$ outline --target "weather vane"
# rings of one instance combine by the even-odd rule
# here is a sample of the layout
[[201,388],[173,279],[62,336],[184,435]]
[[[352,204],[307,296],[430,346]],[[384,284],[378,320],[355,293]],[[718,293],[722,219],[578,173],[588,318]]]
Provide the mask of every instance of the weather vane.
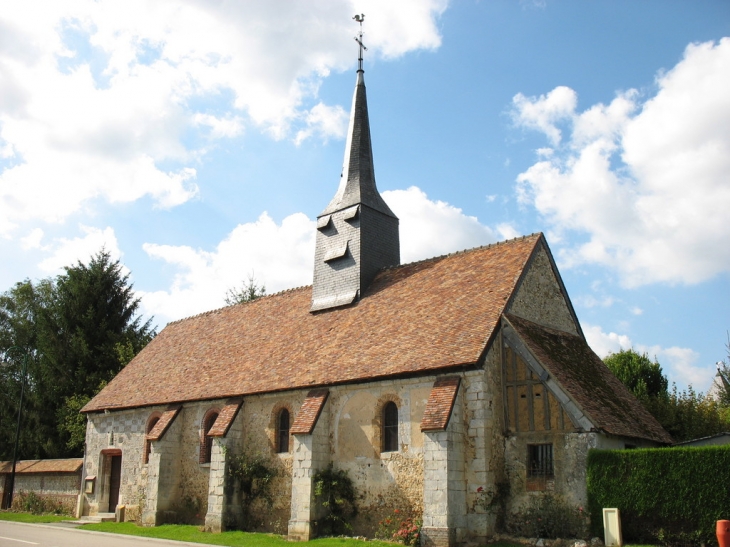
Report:
[[359,45],[358,71],[363,71],[363,51],[367,51],[367,47],[363,44],[362,39],[363,35],[362,26],[365,16],[364,14],[356,15],[352,18],[360,24],[360,30],[359,35],[354,38]]

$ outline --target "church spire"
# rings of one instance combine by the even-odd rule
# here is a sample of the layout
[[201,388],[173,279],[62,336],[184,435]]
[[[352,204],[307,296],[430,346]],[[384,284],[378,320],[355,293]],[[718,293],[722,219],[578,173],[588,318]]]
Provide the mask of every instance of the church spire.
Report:
[[324,211],[320,215],[328,214],[357,203],[362,203],[395,218],[395,216],[380,195],[376,188],[366,93],[364,80],[363,59],[363,51],[368,49],[363,44],[362,24],[365,15],[356,15],[353,19],[360,23],[360,31],[359,36],[355,38],[359,46],[358,70],[355,89],[353,98],[340,183],[337,193]]
[[350,304],[356,301],[372,280],[379,269],[400,264],[398,220],[378,192],[375,180],[367,102],[362,63],[363,51],[367,50],[362,41],[362,23],[365,15],[356,15],[353,19],[360,23],[361,30],[356,40],[359,46],[358,70],[347,136],[344,161],[337,193],[322,213],[318,216],[312,301],[311,312]]

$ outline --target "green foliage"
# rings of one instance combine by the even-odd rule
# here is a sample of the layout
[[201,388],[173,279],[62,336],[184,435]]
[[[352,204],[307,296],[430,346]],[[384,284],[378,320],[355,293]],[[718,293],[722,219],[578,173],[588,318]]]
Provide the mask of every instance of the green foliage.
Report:
[[544,493],[530,499],[530,502],[519,511],[513,514],[509,521],[507,531],[514,535],[522,537],[557,538],[587,538],[588,524],[588,516],[582,507],[575,507],[568,504],[561,498],[551,493]]
[[0,521],[6,521],[30,523],[49,523],[67,521],[70,519],[69,515],[61,515],[51,514],[36,515],[29,513],[22,513],[6,511],[0,511]]
[[187,495],[173,505],[173,509],[176,515],[174,524],[190,524],[199,525],[204,523],[204,514],[201,514],[201,510],[202,502],[198,497]]
[[354,485],[346,470],[335,469],[331,462],[328,467],[316,473],[313,478],[315,498],[320,502],[325,511],[325,515],[316,522],[318,533],[327,536],[337,536],[351,531],[352,527],[349,521],[357,515],[356,494]]
[[609,356],[603,360],[611,370],[630,390],[673,438],[677,442],[713,435],[730,429],[730,410],[721,403],[707,398],[701,393],[697,393],[691,386],[680,392],[674,384],[669,392],[667,378],[663,375],[660,363],[650,361],[646,354],[641,355],[633,350],[626,350]]
[[620,510],[624,537],[626,541],[659,542],[666,544],[688,541],[694,543],[714,541],[716,520],[725,519],[730,505],[730,491],[724,482],[730,467],[730,447],[714,446],[697,448],[674,448],[627,450],[591,450],[588,455],[587,474],[588,499],[593,535],[602,536],[602,508],[615,507]]
[[713,399],[705,397],[702,393],[698,393],[690,386],[680,393],[674,384],[672,392],[663,397],[648,398],[641,401],[647,409],[673,438],[675,442],[679,442],[709,436],[730,430],[730,415],[728,409]]
[[[74,415],[83,401],[91,398],[101,384],[110,381],[133,356],[143,348],[155,334],[149,319],[146,323],[138,316],[139,304],[121,264],[113,260],[108,252],[103,250],[91,257],[88,264],[81,263],[65,268],[65,272],[55,278],[32,282],[28,280],[18,283],[0,296],[0,354],[12,346],[26,348],[28,355],[27,387],[23,410],[19,457],[25,459],[73,457],[83,454],[83,432],[85,420]],[[19,357],[14,359],[6,358],[11,367],[0,367],[0,438],[13,438],[21,382]],[[0,443],[0,459],[9,459],[12,452],[12,443]]]
[[668,381],[662,372],[662,368],[656,360],[652,362],[648,357],[646,353],[640,354],[631,349],[627,350],[622,350],[618,353],[611,354],[603,360],[613,373],[637,398],[654,397],[666,395],[668,388]]
[[273,497],[271,491],[272,482],[277,475],[276,469],[272,467],[269,460],[260,454],[252,454],[245,452],[230,459],[229,474],[240,488],[242,497],[241,504],[241,526],[243,530],[249,530],[255,528],[256,524],[254,517],[255,504],[262,503],[269,507],[273,504]]
[[726,345],[726,352],[727,356],[726,360],[721,361],[717,363],[718,372],[719,396],[719,402],[724,407],[730,407],[730,332],[728,332],[728,341]]
[[59,407],[57,411],[59,429],[67,434],[68,439],[66,445],[69,450],[76,452],[83,449],[86,432],[86,416],[79,411],[92,399],[88,395],[75,394],[69,397],[65,397],[63,406]]
[[51,514],[61,515],[65,511],[61,504],[47,497],[41,496],[32,491],[28,492],[21,491],[14,495],[13,502],[13,511],[18,512],[30,513],[34,515]]
[[244,282],[240,288],[232,288],[227,290],[225,296],[225,301],[227,305],[232,305],[242,303],[249,302],[266,295],[266,289],[264,285],[258,285],[253,274],[248,276],[247,282]]

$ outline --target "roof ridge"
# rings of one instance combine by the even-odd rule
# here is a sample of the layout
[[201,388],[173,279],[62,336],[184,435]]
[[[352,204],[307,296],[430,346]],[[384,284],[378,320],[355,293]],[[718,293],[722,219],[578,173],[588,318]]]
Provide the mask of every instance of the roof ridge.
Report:
[[421,264],[446,258],[499,246],[509,244],[537,236],[541,236],[543,232],[535,232],[530,234],[519,236],[517,237],[483,245],[460,250],[445,254],[402,264],[384,267],[379,271],[386,271],[396,269],[403,267]]
[[168,322],[167,325],[172,325],[180,322],[213,314],[235,306],[251,304],[259,300],[267,299],[288,293],[303,290],[311,287],[311,285],[305,285],[284,289],[270,294],[266,294],[245,302],[239,302],[232,304],[209,310]]
[[[534,237],[542,235],[542,232],[533,232],[535,233],[519,236],[514,238],[456,251],[442,255],[437,256],[402,264],[384,267],[379,270],[380,272],[393,270],[409,266],[433,262],[447,258],[499,246],[513,243]],[[240,305],[249,304],[259,300],[266,299],[297,291],[308,289],[313,285],[304,285],[296,287],[284,289],[275,293],[264,295],[247,302],[242,302],[209,310],[168,322],[167,325],[173,325],[180,322],[213,314],[225,309]]]

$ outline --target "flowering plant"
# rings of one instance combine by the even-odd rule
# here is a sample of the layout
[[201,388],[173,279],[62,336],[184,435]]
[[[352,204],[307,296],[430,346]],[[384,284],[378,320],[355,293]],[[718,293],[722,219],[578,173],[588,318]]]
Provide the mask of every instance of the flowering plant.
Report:
[[407,546],[411,547],[419,545],[421,524],[420,520],[409,516],[404,518],[399,509],[395,509],[392,516],[387,517],[379,522],[378,530],[376,533],[376,538],[381,539],[398,541]]

